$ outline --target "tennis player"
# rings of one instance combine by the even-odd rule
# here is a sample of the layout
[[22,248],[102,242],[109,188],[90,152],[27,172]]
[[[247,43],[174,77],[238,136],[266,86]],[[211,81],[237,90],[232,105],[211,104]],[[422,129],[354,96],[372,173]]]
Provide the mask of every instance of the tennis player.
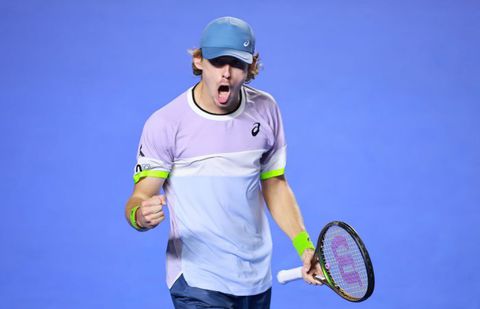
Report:
[[[150,116],[144,126],[139,145],[134,177],[134,191],[126,206],[126,215],[131,226],[140,231],[147,231],[155,227],[165,219],[164,208],[168,204],[170,223],[170,232],[167,250],[167,284],[170,290],[173,303],[176,308],[269,308],[272,282],[271,268],[272,242],[264,205],[264,201],[277,224],[291,239],[303,263],[303,279],[310,284],[319,284],[313,277],[322,273],[318,265],[313,259],[314,247],[305,229],[298,205],[285,177],[286,145],[279,108],[272,95],[245,85],[258,74],[259,57],[255,50],[255,37],[251,28],[245,21],[232,17],[221,17],[210,22],[203,31],[200,42],[200,48],[192,51],[193,73],[201,77],[199,82]],[[158,195],[162,186],[166,195]]]

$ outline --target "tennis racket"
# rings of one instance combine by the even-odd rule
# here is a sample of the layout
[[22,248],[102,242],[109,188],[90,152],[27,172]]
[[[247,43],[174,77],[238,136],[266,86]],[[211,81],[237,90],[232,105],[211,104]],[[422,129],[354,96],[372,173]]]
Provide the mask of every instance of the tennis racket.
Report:
[[[323,275],[325,279],[317,277],[317,279],[329,287],[339,295],[345,299],[354,302],[360,302],[365,300],[373,293],[374,287],[374,273],[372,264],[366,248],[363,242],[353,228],[344,222],[334,221],[327,224],[319,234],[315,255],[321,267]],[[277,275],[277,280],[282,284],[302,278],[301,267],[297,267],[289,270],[281,270]]]

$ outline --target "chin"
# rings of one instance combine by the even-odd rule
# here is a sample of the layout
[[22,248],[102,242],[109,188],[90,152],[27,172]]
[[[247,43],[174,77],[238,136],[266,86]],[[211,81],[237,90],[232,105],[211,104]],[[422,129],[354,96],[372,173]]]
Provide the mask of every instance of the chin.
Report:
[[217,103],[217,107],[219,107],[221,109],[228,109],[232,107],[232,104],[230,103],[225,104]]

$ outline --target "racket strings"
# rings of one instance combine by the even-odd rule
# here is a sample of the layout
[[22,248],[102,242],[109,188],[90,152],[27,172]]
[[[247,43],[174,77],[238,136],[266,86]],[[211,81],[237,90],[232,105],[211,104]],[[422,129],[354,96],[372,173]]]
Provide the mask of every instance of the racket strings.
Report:
[[323,242],[323,259],[326,267],[336,286],[340,289],[342,293],[354,298],[360,299],[367,293],[368,287],[368,277],[364,259],[361,251],[353,237],[345,230],[338,226],[332,226],[326,231]]

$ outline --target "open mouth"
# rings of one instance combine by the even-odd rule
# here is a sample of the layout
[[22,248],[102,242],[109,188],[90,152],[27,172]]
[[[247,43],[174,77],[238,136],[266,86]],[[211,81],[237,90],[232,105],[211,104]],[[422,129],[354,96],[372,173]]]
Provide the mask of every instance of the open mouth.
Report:
[[226,104],[229,98],[230,92],[230,87],[227,85],[220,85],[218,89],[218,100],[220,104]]

